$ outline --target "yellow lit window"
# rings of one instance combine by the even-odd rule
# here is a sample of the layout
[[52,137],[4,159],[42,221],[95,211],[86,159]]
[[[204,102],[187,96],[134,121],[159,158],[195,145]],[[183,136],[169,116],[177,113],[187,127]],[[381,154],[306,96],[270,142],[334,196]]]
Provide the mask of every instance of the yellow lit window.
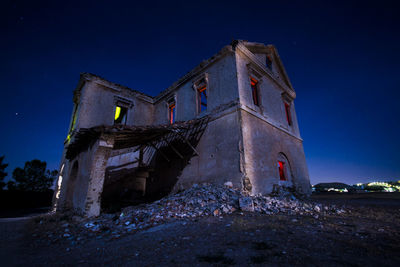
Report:
[[115,124],[126,124],[127,118],[127,109],[126,107],[116,106],[115,112],[114,123]]

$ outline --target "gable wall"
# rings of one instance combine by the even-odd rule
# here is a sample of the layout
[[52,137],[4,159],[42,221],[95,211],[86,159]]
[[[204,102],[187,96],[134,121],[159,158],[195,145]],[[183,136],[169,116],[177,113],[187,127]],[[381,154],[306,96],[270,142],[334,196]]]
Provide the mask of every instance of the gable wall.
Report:
[[[249,178],[252,185],[252,194],[262,193],[266,194],[271,192],[275,184],[290,186],[294,185],[300,191],[307,194],[310,193],[310,186],[308,172],[302,142],[300,138],[299,130],[293,100],[291,106],[292,126],[288,125],[282,96],[283,90],[268,74],[257,68],[253,68],[262,77],[256,77],[248,67],[254,65],[249,57],[245,56],[240,50],[236,54],[238,74],[238,83],[241,108],[241,126],[243,139],[245,176]],[[291,177],[285,182],[280,181],[277,166],[279,152],[282,153],[287,157],[290,164]],[[259,81],[258,88],[260,105],[256,106],[253,102],[250,81],[250,74]]]
[[[297,119],[295,112],[294,104],[291,104],[292,126],[288,125],[282,96],[283,90],[266,74],[260,71],[256,71],[261,75],[261,78],[256,77],[250,72],[247,65],[252,61],[239,51],[236,54],[237,59],[238,79],[238,83],[240,99],[241,104],[262,116],[273,124],[289,132],[295,136],[300,138],[300,136]],[[258,86],[258,90],[260,105],[256,106],[253,102],[250,81],[250,75],[254,76],[259,82]]]

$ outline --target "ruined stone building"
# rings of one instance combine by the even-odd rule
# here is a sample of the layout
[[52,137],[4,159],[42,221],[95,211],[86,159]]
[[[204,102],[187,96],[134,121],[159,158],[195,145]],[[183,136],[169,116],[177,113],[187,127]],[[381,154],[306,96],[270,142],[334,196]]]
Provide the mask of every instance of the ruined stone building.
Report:
[[74,92],[73,109],[68,135],[65,141],[59,177],[54,198],[54,208],[58,210],[70,209],[87,216],[97,216],[101,210],[158,199],[172,192],[187,188],[196,183],[206,182],[220,184],[231,181],[234,187],[241,188],[252,194],[269,194],[276,185],[285,185],[307,195],[310,191],[309,177],[294,104],[296,95],[274,46],[244,41],[234,41],[209,59],[204,61],[154,98],[143,93],[109,81],[95,75],[83,73]]

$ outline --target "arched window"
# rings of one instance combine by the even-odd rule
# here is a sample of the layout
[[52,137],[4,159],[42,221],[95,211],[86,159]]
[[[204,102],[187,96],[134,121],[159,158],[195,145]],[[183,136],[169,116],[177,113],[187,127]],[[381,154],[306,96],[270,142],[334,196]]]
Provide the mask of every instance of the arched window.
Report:
[[291,175],[290,166],[289,162],[287,158],[283,153],[279,153],[278,156],[277,162],[277,166],[278,176],[280,181],[290,181],[291,179]]

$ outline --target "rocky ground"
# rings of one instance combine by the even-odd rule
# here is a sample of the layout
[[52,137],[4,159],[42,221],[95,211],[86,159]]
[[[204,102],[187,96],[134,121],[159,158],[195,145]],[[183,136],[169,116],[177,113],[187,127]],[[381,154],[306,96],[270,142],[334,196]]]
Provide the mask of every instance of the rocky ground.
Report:
[[229,184],[223,188],[210,185],[196,185],[190,189],[150,204],[127,208],[116,214],[106,214],[94,219],[84,219],[66,214],[40,216],[30,220],[11,222],[0,222],[2,233],[2,252],[6,265],[76,265],[138,265],[143,266],[166,265],[282,265],[368,265],[399,266],[400,259],[400,196],[395,194],[374,197],[367,195],[361,198],[357,195],[318,195],[309,200],[301,200],[284,190],[272,197],[258,196],[251,197],[231,188]]

